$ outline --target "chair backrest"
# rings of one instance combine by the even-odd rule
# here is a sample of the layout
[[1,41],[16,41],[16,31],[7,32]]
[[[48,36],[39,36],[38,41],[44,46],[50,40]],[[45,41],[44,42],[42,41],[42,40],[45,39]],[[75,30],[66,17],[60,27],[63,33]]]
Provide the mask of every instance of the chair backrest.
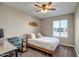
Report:
[[22,38],[18,37],[10,37],[12,38],[8,38],[8,40],[9,42],[17,47],[21,46],[22,42]]

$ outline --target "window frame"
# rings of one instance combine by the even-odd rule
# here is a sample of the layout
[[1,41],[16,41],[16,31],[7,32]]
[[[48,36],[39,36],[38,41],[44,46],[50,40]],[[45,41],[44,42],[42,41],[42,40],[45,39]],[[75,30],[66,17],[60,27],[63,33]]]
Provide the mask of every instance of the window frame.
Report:
[[[52,29],[53,32],[52,33],[53,37],[58,37],[63,38],[68,38],[68,33],[70,32],[67,31],[67,32],[66,37],[62,36],[64,37],[61,36],[61,31],[59,31],[59,36],[55,36],[54,33],[54,21],[59,21],[59,28],[63,28],[61,26],[61,22],[62,20],[54,20],[52,23],[53,27],[52,25],[53,28]],[[68,19],[63,19],[63,20],[67,20],[67,28],[68,31],[68,23]]]

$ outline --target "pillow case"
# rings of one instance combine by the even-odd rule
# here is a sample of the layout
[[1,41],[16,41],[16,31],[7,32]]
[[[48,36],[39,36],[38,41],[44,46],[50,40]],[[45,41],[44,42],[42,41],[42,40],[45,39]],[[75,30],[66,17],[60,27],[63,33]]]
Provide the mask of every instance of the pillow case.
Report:
[[30,34],[32,37],[32,39],[36,38],[36,35],[34,33],[30,33]]
[[44,36],[40,33],[36,33],[36,37],[39,38]]
[[34,33],[30,33],[26,35],[28,36],[27,37],[32,39],[36,38],[36,35]]

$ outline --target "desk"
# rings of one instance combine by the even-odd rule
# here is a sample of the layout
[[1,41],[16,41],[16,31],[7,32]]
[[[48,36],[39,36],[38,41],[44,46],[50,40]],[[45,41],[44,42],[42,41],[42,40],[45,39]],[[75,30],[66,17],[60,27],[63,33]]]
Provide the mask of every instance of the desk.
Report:
[[4,45],[2,46],[0,46],[0,54],[1,58],[4,54],[10,53],[11,51],[15,51],[15,56],[18,57],[17,48],[18,47],[16,47],[7,41],[4,40]]

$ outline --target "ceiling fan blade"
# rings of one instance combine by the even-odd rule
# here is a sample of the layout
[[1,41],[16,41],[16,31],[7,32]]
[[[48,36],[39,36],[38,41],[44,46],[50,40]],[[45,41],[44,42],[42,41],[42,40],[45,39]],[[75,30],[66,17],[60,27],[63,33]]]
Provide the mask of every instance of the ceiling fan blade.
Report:
[[43,4],[40,2],[35,2],[38,4]]
[[48,6],[50,6],[52,3],[53,2],[48,2]]
[[41,8],[42,7],[38,5],[36,4],[34,5]]
[[47,10],[57,10],[54,8],[50,8]]
[[42,11],[40,10],[36,10],[36,12]]

